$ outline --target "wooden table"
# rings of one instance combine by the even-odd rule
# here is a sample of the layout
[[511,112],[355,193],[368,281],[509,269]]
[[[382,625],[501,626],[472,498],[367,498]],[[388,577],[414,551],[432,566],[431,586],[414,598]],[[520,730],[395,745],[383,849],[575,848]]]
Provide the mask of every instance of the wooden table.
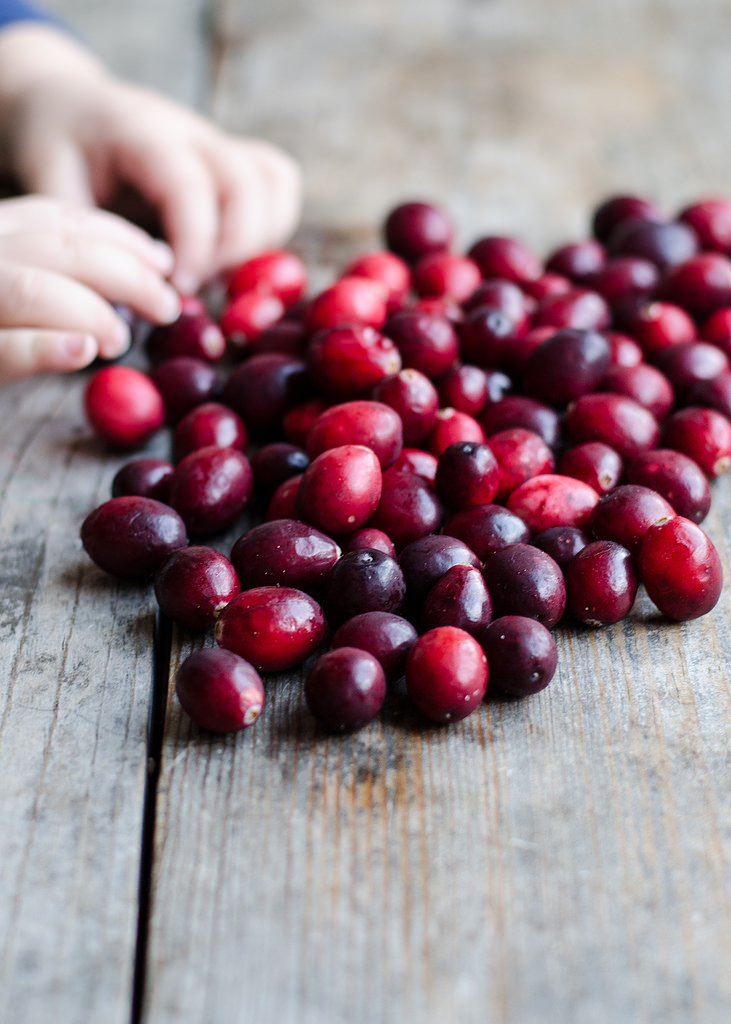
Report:
[[[77,536],[82,517],[104,498],[120,462],[91,439],[81,413],[82,376],[8,386],[0,396],[0,661],[3,666],[0,729],[0,1019],[13,1024],[111,1024],[141,1019],[151,1024],[392,1024],[615,1024],[726,1024],[731,1018],[729,587],[712,614],[691,624],[669,625],[641,597],[629,621],[600,631],[559,630],[560,668],[548,690],[523,701],[492,700],[462,724],[429,730],[396,703],[389,714],[354,736],[325,739],[303,709],[300,674],[271,683],[267,712],[253,730],[236,738],[213,738],[194,729],[167,693],[164,634],[156,673],[153,661],[154,603],[147,589],[113,583],[86,559]],[[721,0],[605,3],[527,0],[353,0],[249,0],[131,0],[114,6],[54,0],[113,67],[207,111],[232,129],[261,134],[287,147],[303,164],[307,189],[304,225],[295,243],[322,278],[378,237],[378,224],[395,201],[416,196],[438,199],[454,214],[463,246],[486,232],[513,232],[540,251],[586,234],[591,206],[608,193],[627,190],[653,196],[671,212],[700,195],[730,193],[731,8]],[[730,484],[718,481],[706,529],[720,548],[728,580]],[[170,669],[199,639],[173,633]],[[139,864],[150,899],[138,933]]]

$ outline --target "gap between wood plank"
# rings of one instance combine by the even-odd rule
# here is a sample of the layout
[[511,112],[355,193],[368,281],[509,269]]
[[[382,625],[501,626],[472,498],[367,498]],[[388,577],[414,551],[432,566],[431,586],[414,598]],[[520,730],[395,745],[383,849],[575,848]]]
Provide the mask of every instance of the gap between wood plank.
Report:
[[153,653],[146,750],[147,769],[143,807],[138,893],[138,914],[132,989],[130,1024],[140,1024],[143,1009],[146,979],[149,916],[152,893],[152,885],[157,791],[160,773],[163,738],[168,695],[172,634],[172,623],[158,609],[156,613],[153,638]]

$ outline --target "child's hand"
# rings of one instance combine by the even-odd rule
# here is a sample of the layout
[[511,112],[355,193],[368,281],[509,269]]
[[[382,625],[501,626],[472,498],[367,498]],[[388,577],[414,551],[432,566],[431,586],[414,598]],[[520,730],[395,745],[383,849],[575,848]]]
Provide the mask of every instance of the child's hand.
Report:
[[32,196],[0,202],[0,382],[42,373],[74,370],[89,364],[95,357],[116,358],[127,349],[130,339],[128,324],[113,310],[111,303],[129,306],[139,315],[154,322],[168,322],[176,318],[180,309],[179,296],[165,280],[174,261],[170,249],[119,217],[104,212],[71,206],[50,198]]

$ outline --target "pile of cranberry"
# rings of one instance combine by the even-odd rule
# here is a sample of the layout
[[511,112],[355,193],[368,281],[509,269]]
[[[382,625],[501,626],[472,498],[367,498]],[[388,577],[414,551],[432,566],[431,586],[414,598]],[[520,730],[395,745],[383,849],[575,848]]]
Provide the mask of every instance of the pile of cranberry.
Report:
[[[172,433],[171,460],[135,457],[115,475],[112,497],[88,515],[80,531],[86,552],[103,569],[122,578],[151,580],[162,612],[185,628],[214,631],[215,642],[186,657],[175,678],[182,707],[204,728],[232,732],[254,723],[264,706],[263,676],[307,664],[303,698],[314,716],[331,731],[359,729],[378,715],[388,688],[403,677],[408,695],[423,716],[441,723],[463,719],[482,702],[488,685],[511,695],[530,695],[549,685],[558,654],[552,629],[563,620],[599,627],[627,617],[641,585],[661,614],[676,621],[695,618],[714,608],[722,588],[721,559],[700,524],[711,506],[710,482],[728,468],[731,456],[731,201],[705,198],[669,219],[648,199],[616,195],[595,208],[590,237],[558,247],[542,264],[524,243],[506,236],[481,236],[464,255],[455,251],[453,223],[441,208],[426,202],[402,202],[384,220],[384,248],[357,256],[327,288],[308,296],[306,267],[294,251],[270,251],[241,264],[229,277],[224,311],[215,318],[199,299],[189,299],[178,322],[147,334],[148,373],[120,364],[103,368],[90,379],[85,397],[88,420],[98,434],[116,446],[139,447],[167,423]],[[228,556],[218,549],[236,531]]]

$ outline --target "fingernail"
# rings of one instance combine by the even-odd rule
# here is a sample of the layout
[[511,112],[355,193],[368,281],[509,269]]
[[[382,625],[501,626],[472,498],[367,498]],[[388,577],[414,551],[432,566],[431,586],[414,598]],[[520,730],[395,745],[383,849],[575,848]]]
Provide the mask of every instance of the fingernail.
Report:
[[180,293],[187,295],[194,294],[200,286],[200,281],[197,275],[186,269],[177,267],[171,277],[171,281]]
[[59,341],[59,346],[61,354],[77,365],[81,360],[91,361],[96,353],[96,341],[92,336],[81,334],[69,334],[61,337]]
[[131,333],[129,325],[121,320],[117,320],[113,334],[114,342],[114,351],[105,355],[112,356],[120,355],[130,347],[131,341]]
[[174,289],[169,287],[165,287],[158,305],[158,313],[160,321],[164,323],[170,323],[174,321],[179,317],[181,310],[181,301],[179,293]]
[[150,250],[155,264],[162,273],[167,276],[172,270],[174,266],[174,255],[172,250],[168,244],[164,242],[155,240],[150,244]]

